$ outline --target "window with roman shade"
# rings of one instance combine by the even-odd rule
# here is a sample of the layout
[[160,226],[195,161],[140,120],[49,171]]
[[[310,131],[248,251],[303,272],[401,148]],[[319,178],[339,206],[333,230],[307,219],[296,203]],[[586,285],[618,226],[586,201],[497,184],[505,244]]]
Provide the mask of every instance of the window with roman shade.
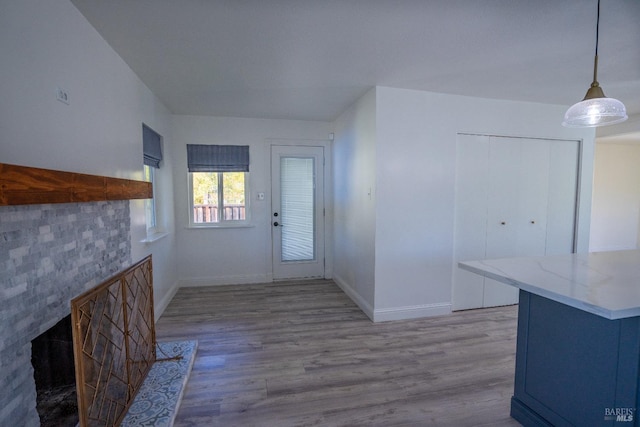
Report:
[[160,164],[163,159],[162,152],[162,136],[143,123],[142,128],[143,156],[143,160],[144,176],[145,180],[151,182],[153,191],[153,198],[145,200],[145,208],[147,231],[147,238],[151,240],[151,236],[158,235],[159,231],[155,196],[158,191],[158,185],[156,177],[156,171],[160,168]]

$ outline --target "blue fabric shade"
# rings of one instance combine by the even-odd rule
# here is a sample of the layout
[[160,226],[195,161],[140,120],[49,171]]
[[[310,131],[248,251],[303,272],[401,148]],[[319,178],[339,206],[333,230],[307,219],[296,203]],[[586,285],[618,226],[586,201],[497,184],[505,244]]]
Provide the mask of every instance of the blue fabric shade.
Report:
[[156,168],[160,168],[160,163],[163,159],[161,145],[161,136],[143,123],[143,163],[148,166]]
[[249,172],[249,146],[227,145],[205,145],[187,144],[187,152],[188,168],[189,172]]

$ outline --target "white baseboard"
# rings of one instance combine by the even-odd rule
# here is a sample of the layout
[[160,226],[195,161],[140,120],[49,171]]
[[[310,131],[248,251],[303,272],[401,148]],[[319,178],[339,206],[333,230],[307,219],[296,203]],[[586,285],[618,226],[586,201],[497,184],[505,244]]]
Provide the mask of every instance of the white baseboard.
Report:
[[175,282],[164,296],[159,302],[159,303],[154,306],[154,317],[156,322],[157,322],[177,292],[179,288],[179,282]]
[[179,287],[193,287],[214,286],[229,285],[246,284],[265,283],[269,283],[273,280],[271,274],[257,274],[255,275],[243,275],[233,276],[211,277],[189,278],[179,280]]
[[360,309],[373,321],[374,317],[374,310],[372,306],[357,292],[342,279],[334,274],[333,280],[340,288],[353,302],[357,304]]
[[382,309],[375,309],[373,315],[373,322],[380,322],[398,320],[403,320],[436,316],[451,314],[451,303],[447,302],[448,303],[439,303],[411,306],[398,307]]
[[404,320],[418,318],[446,315],[451,313],[451,302],[411,306],[398,307],[382,309],[375,309],[356,291],[344,280],[340,277],[334,274],[333,280],[361,309],[373,322],[381,322],[397,320]]

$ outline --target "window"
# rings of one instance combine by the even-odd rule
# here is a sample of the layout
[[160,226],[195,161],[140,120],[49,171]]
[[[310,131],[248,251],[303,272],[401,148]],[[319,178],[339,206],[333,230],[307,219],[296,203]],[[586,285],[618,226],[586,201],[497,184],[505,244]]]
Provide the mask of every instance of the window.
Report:
[[242,172],[196,172],[191,174],[193,216],[192,220],[193,224],[221,223],[229,221],[246,221],[247,217],[246,213],[246,173]]
[[153,198],[145,200],[145,208],[147,231],[149,233],[154,233],[156,230],[156,206],[155,199],[156,189],[154,168],[144,164],[144,177],[145,181],[151,182],[154,196]]
[[189,220],[191,226],[225,226],[246,224],[249,219],[248,193],[249,183],[249,146],[193,145],[187,145],[189,177],[189,191],[190,205]]
[[143,153],[144,175],[145,180],[152,183],[153,194],[154,198],[145,200],[145,211],[147,231],[148,236],[158,233],[157,220],[156,200],[157,188],[156,169],[160,169],[160,163],[163,159],[161,146],[162,142],[162,137],[157,133],[143,123],[142,127],[143,133]]

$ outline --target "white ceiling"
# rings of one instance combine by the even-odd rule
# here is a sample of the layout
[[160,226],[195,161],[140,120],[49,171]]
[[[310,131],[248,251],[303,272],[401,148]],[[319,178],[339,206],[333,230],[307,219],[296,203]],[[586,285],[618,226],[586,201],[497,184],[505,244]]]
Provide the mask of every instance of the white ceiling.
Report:
[[[103,37],[174,114],[315,120],[331,121],[374,85],[493,98],[570,105],[582,99],[592,80],[597,0],[227,0],[71,0]],[[623,100],[630,114],[640,114],[640,0],[602,0],[601,9],[598,79],[607,96]]]

